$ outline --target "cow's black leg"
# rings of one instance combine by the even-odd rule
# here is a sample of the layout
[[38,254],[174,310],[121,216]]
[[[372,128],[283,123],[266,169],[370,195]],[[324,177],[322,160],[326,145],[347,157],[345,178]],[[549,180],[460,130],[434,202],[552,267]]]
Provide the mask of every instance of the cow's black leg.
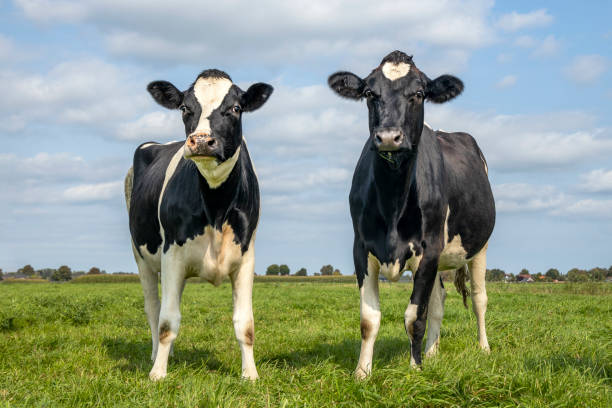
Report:
[[436,251],[435,255],[424,256],[414,277],[414,286],[411,300],[404,317],[405,329],[411,340],[411,363],[413,366],[422,364],[422,343],[426,327],[427,311],[427,307],[435,281],[437,275],[437,271],[439,252]]

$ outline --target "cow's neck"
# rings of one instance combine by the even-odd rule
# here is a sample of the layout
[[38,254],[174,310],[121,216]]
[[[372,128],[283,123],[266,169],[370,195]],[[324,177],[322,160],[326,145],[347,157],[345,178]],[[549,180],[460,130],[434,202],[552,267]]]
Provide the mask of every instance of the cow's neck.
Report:
[[243,164],[241,158],[243,152],[239,149],[237,156],[232,167],[229,171],[225,180],[212,189],[209,183],[200,172],[200,191],[202,198],[204,212],[207,219],[216,227],[220,227],[227,218],[229,213],[233,207],[233,203],[238,195],[243,172]]
[[408,157],[404,157],[400,162],[389,162],[386,158],[380,157],[377,152],[377,156],[374,161],[374,184],[377,190],[378,206],[384,219],[391,223],[395,224],[404,214],[406,208],[412,203],[417,201],[416,176],[416,170],[417,152]]

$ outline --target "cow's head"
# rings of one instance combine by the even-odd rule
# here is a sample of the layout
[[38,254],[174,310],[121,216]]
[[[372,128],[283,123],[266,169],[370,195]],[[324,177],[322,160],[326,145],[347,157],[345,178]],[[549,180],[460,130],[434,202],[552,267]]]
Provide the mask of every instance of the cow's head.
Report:
[[411,57],[400,51],[394,51],[385,57],[377,68],[372,71],[370,75],[363,79],[351,72],[337,72],[329,77],[328,84],[340,96],[356,100],[366,98],[368,107],[370,135],[375,148],[387,155],[409,156],[415,153],[420,139],[424,121],[424,100],[439,103],[446,102],[461,93],[463,89],[463,82],[454,76],[444,75],[432,80],[416,67]]
[[219,165],[232,158],[236,160],[242,140],[241,117],[242,113],[256,110],[266,102],[273,90],[272,86],[264,83],[257,83],[249,87],[246,92],[237,87],[225,72],[214,69],[210,69],[200,73],[190,88],[182,92],[177,89],[172,83],[165,81],[156,81],[149,84],[147,89],[157,103],[169,109],[177,109],[181,110],[187,138],[184,149],[185,158],[193,160],[197,163],[207,162],[208,167]]

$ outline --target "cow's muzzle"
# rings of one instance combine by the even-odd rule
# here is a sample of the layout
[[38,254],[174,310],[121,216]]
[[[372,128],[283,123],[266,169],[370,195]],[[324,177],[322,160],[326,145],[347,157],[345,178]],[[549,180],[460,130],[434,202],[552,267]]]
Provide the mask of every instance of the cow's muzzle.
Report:
[[218,153],[220,144],[217,139],[208,134],[200,133],[198,134],[192,134],[187,137],[186,144],[186,157],[199,156],[214,156]]
[[374,143],[376,147],[379,151],[396,151],[401,149],[404,145],[405,135],[402,129],[393,127],[388,127],[386,128],[379,128],[374,130],[373,135]]

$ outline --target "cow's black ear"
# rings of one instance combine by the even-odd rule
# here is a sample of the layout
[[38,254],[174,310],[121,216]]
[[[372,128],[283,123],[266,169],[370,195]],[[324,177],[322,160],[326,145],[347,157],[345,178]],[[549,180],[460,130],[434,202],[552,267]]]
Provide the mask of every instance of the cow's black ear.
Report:
[[148,91],[157,103],[169,109],[177,109],[183,101],[184,94],[176,88],[172,83],[165,81],[153,81],[147,87]]
[[250,86],[246,92],[242,94],[240,103],[243,111],[246,112],[250,112],[258,109],[266,102],[273,91],[273,87],[265,83],[257,83]]
[[352,73],[343,71],[332,74],[328,79],[328,84],[332,90],[342,97],[358,100],[363,97],[363,91],[366,83],[358,76]]
[[443,103],[459,95],[463,91],[464,87],[463,82],[457,77],[450,75],[442,75],[435,79],[427,81],[426,99],[435,103]]

